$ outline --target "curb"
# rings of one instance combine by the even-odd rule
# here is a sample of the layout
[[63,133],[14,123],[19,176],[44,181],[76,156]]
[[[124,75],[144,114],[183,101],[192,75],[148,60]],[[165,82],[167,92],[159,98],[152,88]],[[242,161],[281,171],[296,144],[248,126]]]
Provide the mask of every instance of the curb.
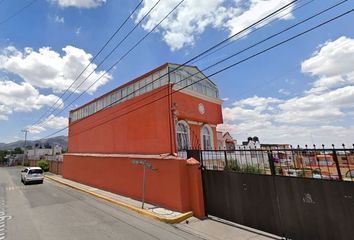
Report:
[[80,187],[75,186],[47,175],[45,175],[45,179],[46,178],[64,185],[77,190],[83,192],[114,204],[119,206],[136,212],[143,215],[159,221],[171,224],[179,223],[193,216],[193,212],[192,211],[184,213],[183,213],[179,216],[172,218],[168,218],[159,216],[148,211],[131,205],[125,203],[105,196],[92,192]]

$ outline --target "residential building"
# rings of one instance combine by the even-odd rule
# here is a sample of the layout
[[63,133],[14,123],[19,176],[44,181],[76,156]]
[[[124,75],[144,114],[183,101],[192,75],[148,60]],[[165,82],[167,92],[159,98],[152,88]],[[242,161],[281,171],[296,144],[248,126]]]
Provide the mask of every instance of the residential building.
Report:
[[184,66],[174,71],[180,65],[167,63],[117,88],[70,112],[70,118],[68,148],[68,152],[74,153],[133,153],[150,154],[173,153],[182,152],[187,149],[217,149],[217,138],[216,125],[222,123],[221,101],[217,86],[194,66]]
[[217,131],[218,150],[235,150],[237,143],[238,142],[234,139],[233,138],[229,132],[225,132]]
[[58,145],[55,145],[51,148],[41,148],[37,145],[32,149],[30,149],[26,150],[26,159],[33,160],[45,159],[50,160],[62,160],[62,147]]
[[101,96],[70,112],[68,142],[68,152],[64,154],[63,175],[66,178],[130,197],[136,199],[140,199],[142,195],[141,185],[143,170],[141,164],[146,162],[157,170],[153,172],[147,169],[148,182],[146,188],[145,201],[180,211],[192,211],[202,217],[204,209],[201,199],[202,194],[199,165],[194,159],[186,160],[186,150],[191,148],[204,149],[217,149],[217,137],[216,126],[222,123],[221,101],[217,86],[194,66],[182,66],[175,64],[167,63]]

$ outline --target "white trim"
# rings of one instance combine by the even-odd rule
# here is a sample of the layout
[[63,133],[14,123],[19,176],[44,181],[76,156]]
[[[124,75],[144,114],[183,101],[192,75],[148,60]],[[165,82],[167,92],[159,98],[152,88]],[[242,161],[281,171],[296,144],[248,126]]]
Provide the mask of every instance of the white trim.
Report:
[[199,126],[203,124],[203,123],[195,121],[190,120],[186,120],[188,124],[194,125],[198,125]]
[[[183,89],[179,91],[181,92],[188,95],[210,102],[222,105],[224,101],[220,99],[214,98],[212,98],[208,96],[203,95],[197,92],[192,91],[187,89]],[[178,86],[174,85],[173,86],[173,90],[179,90],[180,88]]]
[[214,136],[212,128],[208,124],[204,124],[200,129],[200,143],[202,150],[206,150],[204,148],[203,133],[203,129],[204,127],[208,128],[209,132],[210,132],[210,136],[211,150],[214,150],[215,149],[214,142]]
[[190,128],[188,122],[184,120],[178,120],[176,124],[176,139],[177,147],[176,145],[177,149],[178,152],[178,146],[177,131],[177,127],[179,123],[181,123],[186,127],[187,131],[187,147],[190,148],[191,146]]

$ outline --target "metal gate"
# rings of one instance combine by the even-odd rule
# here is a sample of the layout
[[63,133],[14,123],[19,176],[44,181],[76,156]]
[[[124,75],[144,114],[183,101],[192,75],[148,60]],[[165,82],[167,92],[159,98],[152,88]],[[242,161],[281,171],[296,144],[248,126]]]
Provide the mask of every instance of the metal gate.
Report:
[[[329,240],[352,239],[354,235],[354,183],[352,175],[342,174],[343,171],[351,174],[354,167],[354,162],[341,163],[341,154],[348,156],[354,152],[343,152],[343,150],[331,149],[331,153],[324,149],[318,152],[288,149],[273,151],[244,149],[233,151],[189,151],[188,155],[200,160],[202,164],[202,173],[206,214],[214,216],[290,239],[314,239]],[[320,162],[324,155],[328,162]],[[315,162],[309,161],[315,156]]]

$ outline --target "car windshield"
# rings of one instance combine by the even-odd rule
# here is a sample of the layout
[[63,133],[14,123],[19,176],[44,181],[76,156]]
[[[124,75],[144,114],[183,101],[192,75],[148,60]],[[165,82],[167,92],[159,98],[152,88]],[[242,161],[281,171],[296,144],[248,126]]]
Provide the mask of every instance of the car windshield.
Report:
[[29,174],[42,174],[43,172],[43,170],[41,169],[31,169],[30,171],[29,169]]

